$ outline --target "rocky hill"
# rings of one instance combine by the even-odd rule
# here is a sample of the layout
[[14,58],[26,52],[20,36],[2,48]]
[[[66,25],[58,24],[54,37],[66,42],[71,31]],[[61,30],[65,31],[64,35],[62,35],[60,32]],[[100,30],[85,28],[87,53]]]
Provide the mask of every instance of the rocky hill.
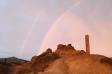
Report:
[[92,54],[88,55],[84,50],[77,50],[70,44],[67,45],[59,44],[56,50],[57,51],[52,52],[52,50],[50,48],[46,50],[46,51],[41,54],[42,55],[32,57],[31,61],[26,63],[22,65],[13,67],[11,73],[9,74],[112,74],[112,59],[109,58],[104,56]]

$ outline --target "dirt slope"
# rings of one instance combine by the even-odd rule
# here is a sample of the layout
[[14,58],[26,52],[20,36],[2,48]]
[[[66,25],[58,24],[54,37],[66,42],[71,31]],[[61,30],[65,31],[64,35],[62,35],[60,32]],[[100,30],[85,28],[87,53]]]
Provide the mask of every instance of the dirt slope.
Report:
[[[53,63],[43,72],[39,72],[38,74],[112,74],[112,65],[109,63],[108,62],[109,58],[107,61],[107,58],[102,56],[96,55],[98,56],[92,55],[90,56],[79,56],[68,58],[62,58],[57,60]],[[102,62],[102,60],[105,60],[105,62]],[[112,60],[111,61],[112,63]]]

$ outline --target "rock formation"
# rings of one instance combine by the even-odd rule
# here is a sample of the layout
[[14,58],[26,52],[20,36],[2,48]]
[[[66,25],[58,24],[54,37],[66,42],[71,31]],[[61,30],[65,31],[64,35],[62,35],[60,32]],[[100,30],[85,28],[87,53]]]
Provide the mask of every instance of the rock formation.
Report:
[[72,57],[76,55],[85,55],[87,53],[83,50],[77,50],[70,44],[67,45],[59,44],[55,52],[56,53],[61,57]]
[[48,48],[46,51],[41,54],[42,55],[32,57],[31,61],[27,63],[20,66],[14,67],[16,68],[12,69],[16,71],[10,74],[112,74],[112,59],[105,57],[106,56],[96,55],[90,54],[90,53],[89,36],[87,35],[86,34],[85,39],[86,51],[82,50],[77,50],[70,44],[66,45],[60,44],[58,45],[56,50],[53,53],[52,49]]

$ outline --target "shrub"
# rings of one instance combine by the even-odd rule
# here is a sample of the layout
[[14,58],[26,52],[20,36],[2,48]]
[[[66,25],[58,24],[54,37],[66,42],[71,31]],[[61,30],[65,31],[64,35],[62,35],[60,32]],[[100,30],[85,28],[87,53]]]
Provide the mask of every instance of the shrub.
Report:
[[112,66],[112,59],[106,57],[102,59],[99,61],[102,63],[108,64]]

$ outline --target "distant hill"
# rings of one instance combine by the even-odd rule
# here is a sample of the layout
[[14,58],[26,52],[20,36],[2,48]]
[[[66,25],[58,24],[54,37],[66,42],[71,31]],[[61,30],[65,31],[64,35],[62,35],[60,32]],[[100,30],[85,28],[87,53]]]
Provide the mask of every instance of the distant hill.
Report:
[[21,65],[28,62],[28,61],[21,59],[19,59],[15,57],[11,57],[7,58],[0,58],[0,74],[12,74],[10,73],[12,68],[16,66]]
[[14,57],[10,57],[8,58],[0,58],[0,64],[22,64],[28,62],[28,61]]

